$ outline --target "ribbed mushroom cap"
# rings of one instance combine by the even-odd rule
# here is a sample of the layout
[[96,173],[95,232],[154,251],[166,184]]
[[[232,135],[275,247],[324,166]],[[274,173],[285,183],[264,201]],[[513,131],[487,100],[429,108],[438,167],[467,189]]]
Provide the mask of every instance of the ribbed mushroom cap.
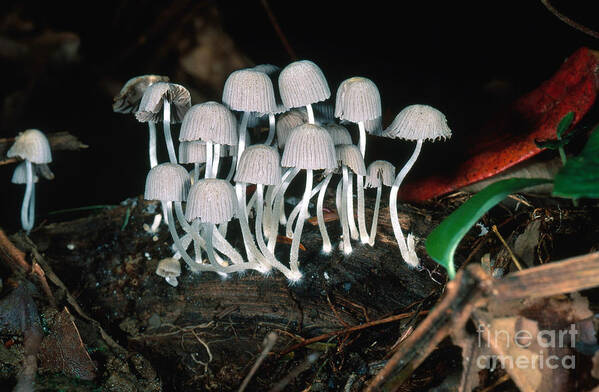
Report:
[[[283,103],[278,89],[278,79],[281,69],[280,67],[270,64],[262,64],[254,67],[251,69],[267,74],[271,80],[274,90],[276,106],[276,109],[271,113],[275,114],[279,114],[285,112],[289,110]],[[263,116],[270,113],[260,113],[259,115]]]
[[419,105],[417,104],[408,106],[401,111],[395,118],[391,125],[383,132],[382,136],[393,138],[399,138],[407,140],[429,140],[433,141],[439,138],[451,138],[451,131],[447,124],[446,116],[438,110],[428,105]]
[[383,160],[378,160],[373,162],[368,166],[367,171],[367,175],[365,185],[367,187],[379,187],[381,184],[381,180],[383,185],[390,187],[393,185],[395,178],[395,173],[396,169],[394,165],[387,161]]
[[138,121],[143,122],[157,122],[162,120],[163,116],[161,112],[163,105],[163,99],[167,99],[172,104],[171,113],[171,123],[177,123],[181,122],[184,116],[190,107],[191,103],[191,99],[189,91],[184,87],[178,84],[162,82],[157,82],[147,87],[142,97],[138,110],[135,115]]
[[353,144],[351,136],[348,130],[344,126],[334,123],[330,123],[325,126],[331,137],[335,146],[340,145],[349,144]]
[[347,166],[351,171],[358,175],[363,176],[367,175],[365,164],[361,153],[358,147],[352,144],[336,145],[335,147],[336,157],[339,164]]
[[144,197],[147,200],[174,201],[185,201],[190,187],[190,178],[186,169],[180,165],[172,163],[162,163],[151,169],[146,178]]
[[231,184],[225,180],[219,179],[202,179],[192,186],[189,195],[186,207],[185,216],[188,221],[192,221],[198,219],[204,223],[208,223],[219,224],[230,221],[235,215],[237,211],[237,201],[235,191]]
[[179,161],[181,164],[198,163],[202,163],[206,162],[206,154],[207,156],[206,143],[203,141],[184,141],[179,144]]
[[354,122],[358,122],[375,119],[382,116],[381,101],[379,91],[376,85],[369,79],[362,77],[352,77],[342,82],[337,90],[335,110],[335,117],[336,117]]
[[159,261],[156,271],[156,275],[166,278],[171,277],[175,278],[181,276],[181,266],[179,260],[172,258],[166,258]]
[[337,167],[334,143],[328,131],[324,128],[320,126],[312,124],[304,124],[295,128],[287,140],[281,162],[283,167],[295,167],[301,169],[310,169],[314,170],[325,169],[333,169]]
[[235,174],[234,181],[239,182],[255,184],[272,185],[276,185],[281,183],[282,172],[280,162],[279,152],[275,148],[262,144],[248,146],[242,154]]
[[274,89],[272,82],[268,75],[263,72],[257,71],[253,69],[243,69],[235,71],[229,75],[224,86],[222,100],[230,109],[239,111],[250,112],[268,113],[275,112],[277,108],[275,100]]
[[236,145],[238,141],[237,121],[234,114],[224,105],[213,101],[203,103],[192,106],[186,113],[181,126],[179,141],[186,141],[201,140],[228,145]]
[[307,115],[304,111],[293,109],[288,112],[282,114],[278,117],[276,125],[277,140],[279,148],[283,149],[290,134],[293,129],[307,122]]
[[113,111],[120,113],[135,113],[139,108],[140,102],[147,87],[157,82],[168,82],[169,80],[168,76],[152,75],[144,75],[135,77],[128,80],[117,95],[113,98]]
[[[11,180],[13,184],[27,184],[27,170],[25,162],[22,162],[16,166]],[[39,181],[39,177],[37,176],[35,167],[31,169],[33,169],[33,182],[36,183]]]
[[17,157],[38,164],[43,164],[52,162],[52,157],[49,142],[44,133],[36,129],[28,129],[17,136],[14,143],[8,151],[6,156],[10,158]]
[[328,99],[331,94],[327,81],[321,69],[314,63],[308,60],[300,60],[292,63],[286,66],[280,73],[278,81],[280,94],[284,105],[289,108],[305,106]]

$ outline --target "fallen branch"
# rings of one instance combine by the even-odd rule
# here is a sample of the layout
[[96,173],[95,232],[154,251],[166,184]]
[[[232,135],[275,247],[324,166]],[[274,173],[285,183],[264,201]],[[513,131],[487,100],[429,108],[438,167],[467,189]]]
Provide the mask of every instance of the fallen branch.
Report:
[[[84,144],[76,137],[67,132],[57,132],[48,134],[47,135],[50,145],[52,151],[76,151],[82,149],[88,148],[88,146]],[[18,159],[14,158],[7,158],[6,153],[15,141],[15,138],[0,138],[0,166],[18,162]]]

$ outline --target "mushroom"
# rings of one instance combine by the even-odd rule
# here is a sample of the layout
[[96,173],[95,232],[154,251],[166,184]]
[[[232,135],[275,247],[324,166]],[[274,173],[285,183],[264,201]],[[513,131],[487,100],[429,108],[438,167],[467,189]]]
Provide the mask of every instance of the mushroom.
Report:
[[[185,114],[190,107],[191,100],[189,91],[184,87],[178,84],[162,82],[158,82],[149,86],[145,91],[142,97],[139,108],[135,115],[139,122],[148,122],[150,127],[154,126],[162,118],[163,122],[163,129],[169,157],[170,163],[177,163],[177,159],[171,133],[170,124],[181,122]],[[170,109],[172,104],[173,110]],[[160,113],[162,109],[162,116]]]
[[268,64],[264,64],[260,65],[256,65],[253,69],[264,73],[269,76],[273,85],[275,95],[276,110],[272,112],[264,113],[263,115],[268,115],[269,125],[269,132],[266,140],[263,144],[271,146],[274,140],[276,126],[276,122],[275,115],[286,112],[288,110],[282,102],[280,94],[278,88],[274,88],[277,84],[276,82],[280,73],[280,67],[274,65]]
[[205,178],[216,178],[218,173],[218,169],[221,152],[221,146],[233,146],[238,144],[237,123],[234,115],[227,107],[220,103],[212,101],[192,106],[188,111],[185,116],[182,123],[179,141],[192,141],[203,140],[206,144],[206,167]]
[[12,158],[19,158],[24,160],[26,175],[26,188],[21,211],[21,222],[24,230],[29,233],[33,227],[35,214],[33,209],[35,208],[33,198],[35,184],[34,181],[33,164],[46,164],[52,162],[52,158],[50,146],[47,138],[42,132],[36,129],[28,129],[17,136],[14,143],[7,153],[7,157]]
[[[23,213],[21,217],[22,223],[22,227],[26,230],[30,229],[33,225],[35,217],[35,185],[39,180],[38,176],[36,175],[34,170],[33,179],[33,183],[28,205],[27,206],[23,205],[22,210],[28,211],[25,214],[26,219],[27,220],[23,221]],[[11,180],[12,183],[21,185],[23,184],[27,184],[27,165],[25,162],[21,162],[21,163],[17,165],[13,173]]]
[[299,60],[288,65],[280,72],[278,82],[279,86],[279,90],[283,104],[288,108],[306,107],[309,123],[314,125],[315,121],[312,104],[323,101],[329,98],[331,94],[327,81],[321,69],[314,63],[308,60]]
[[302,170],[306,170],[306,181],[305,190],[302,199],[302,208],[293,235],[290,256],[290,266],[292,270],[298,270],[298,260],[299,246],[305,218],[308,213],[309,198],[311,193],[313,177],[313,170],[329,169],[333,169],[337,167],[335,152],[335,148],[331,137],[325,128],[312,124],[305,124],[296,128],[289,137],[287,141],[281,163],[285,167],[292,167]]
[[427,105],[410,105],[403,109],[395,118],[391,125],[384,132],[381,136],[392,138],[400,138],[406,140],[417,141],[416,146],[412,155],[397,175],[390,192],[390,209],[391,221],[394,233],[403,258],[411,267],[418,267],[420,263],[413,246],[414,239],[411,234],[405,239],[400,226],[397,211],[397,202],[398,190],[403,180],[414,164],[417,159],[424,141],[429,140],[434,141],[439,138],[444,139],[451,137],[451,131],[447,124],[446,118],[439,110]]
[[239,128],[237,150],[237,162],[246,147],[246,136],[247,124],[250,112],[269,113],[276,111],[276,105],[273,85],[271,79],[263,72],[251,69],[244,69],[235,71],[229,75],[224,86],[222,100],[231,110],[242,111],[243,115]]
[[382,185],[392,187],[395,176],[395,166],[390,163],[390,162],[382,160],[378,160],[371,163],[368,167],[367,172],[367,179],[365,184],[365,188],[376,187],[377,191],[371,226],[369,241],[370,246],[374,246],[377,231],[378,217],[382,192]]
[[179,160],[181,164],[194,164],[193,175],[191,176],[193,183],[197,182],[199,180],[200,164],[206,163],[206,157],[207,153],[206,142],[197,140],[195,141],[184,141],[179,144]]
[[156,271],[157,275],[165,278],[167,283],[174,287],[178,287],[178,282],[177,278],[181,275],[181,268],[179,260],[175,258],[166,258],[159,261]]

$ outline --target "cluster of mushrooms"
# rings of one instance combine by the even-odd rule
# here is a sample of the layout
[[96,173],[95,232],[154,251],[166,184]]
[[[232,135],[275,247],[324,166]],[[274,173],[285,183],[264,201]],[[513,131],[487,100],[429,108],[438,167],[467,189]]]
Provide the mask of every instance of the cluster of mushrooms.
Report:
[[[325,194],[333,176],[339,177],[335,201],[341,227],[340,249],[346,254],[352,253],[352,240],[374,246],[383,184],[390,187],[390,213],[395,236],[403,259],[413,268],[421,265],[415,251],[415,238],[410,234],[404,238],[397,215],[397,190],[419,155],[423,141],[450,137],[451,133],[443,113],[427,105],[411,105],[402,110],[386,130],[381,127],[381,100],[377,86],[365,77],[354,77],[343,81],[338,88],[334,107],[330,100],[331,92],[322,70],[314,62],[303,60],[294,62],[281,69],[270,64],[234,71],[226,80],[221,103],[211,101],[191,106],[190,94],[183,86],[169,82],[168,78],[155,75],[140,76],[127,82],[115,100],[113,108],[117,112],[134,113],[137,119],[148,124],[150,167],[145,186],[144,199],[160,201],[163,213],[156,216],[168,224],[173,243],[173,256],[160,261],[156,272],[174,287],[181,272],[181,257],[192,272],[210,271],[226,276],[230,273],[251,270],[267,273],[275,268],[293,282],[302,279],[298,254],[305,220],[309,218],[310,199],[317,197],[316,213],[324,254],[333,251],[333,244],[328,234],[323,213]],[[416,141],[415,151],[404,167],[395,176],[395,167],[387,161],[375,161],[365,167],[366,133],[378,136]],[[287,189],[303,170],[305,174],[305,189],[300,203],[287,215],[284,207]],[[156,156],[156,124],[161,122],[170,162],[158,164]],[[367,229],[364,204],[364,188],[377,188],[376,200],[370,230]],[[288,260],[281,260],[274,255],[280,231],[293,240]],[[243,238],[243,251],[236,250],[227,239],[228,226],[234,222],[239,224]],[[253,145],[248,128],[268,126],[268,135]],[[359,131],[359,145],[353,144],[351,135],[345,125],[355,122]],[[170,128],[180,122],[178,154],[177,155]],[[249,201],[246,192],[251,184],[255,189]],[[354,210],[354,193],[358,195]],[[313,185],[315,175],[319,182]]]

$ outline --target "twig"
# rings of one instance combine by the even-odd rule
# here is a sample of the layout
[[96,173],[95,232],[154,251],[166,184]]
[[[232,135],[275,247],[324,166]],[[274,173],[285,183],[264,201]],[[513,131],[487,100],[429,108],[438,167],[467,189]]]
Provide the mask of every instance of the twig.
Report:
[[293,61],[297,60],[297,56],[295,52],[289,43],[287,39],[279,25],[277,20],[268,3],[267,0],[261,0],[261,3],[273,27],[291,60]]
[[337,319],[343,326],[347,328],[351,326],[341,318],[336,309],[332,303],[328,294],[328,292],[326,295],[327,301],[331,310],[332,310],[334,314]]
[[564,15],[554,7],[550,4],[549,0],[541,0],[541,3],[553,14],[559,19],[573,28],[582,32],[594,38],[599,39],[599,33],[579,23]]
[[[388,323],[411,317],[418,313],[417,311],[415,312],[405,313],[369,322],[348,328],[342,330],[334,331],[329,333],[323,334],[313,338],[307,339],[287,349],[280,353],[280,355],[284,355],[288,353],[296,350],[300,348],[332,337],[342,335],[372,327],[379,325]],[[419,313],[422,315],[428,313],[428,311],[423,311]]]
[[243,381],[238,391],[239,392],[243,392],[247,386],[249,382],[256,372],[264,360],[271,351],[275,344],[277,339],[276,333],[272,332],[267,335],[264,341],[264,347],[260,355],[256,361],[248,374]]
[[496,225],[493,225],[492,228],[493,232],[497,235],[498,239],[500,240],[508,252],[511,258],[518,269],[518,270],[522,271],[523,269],[521,265],[514,254],[511,249],[506,242],[499,232]]

